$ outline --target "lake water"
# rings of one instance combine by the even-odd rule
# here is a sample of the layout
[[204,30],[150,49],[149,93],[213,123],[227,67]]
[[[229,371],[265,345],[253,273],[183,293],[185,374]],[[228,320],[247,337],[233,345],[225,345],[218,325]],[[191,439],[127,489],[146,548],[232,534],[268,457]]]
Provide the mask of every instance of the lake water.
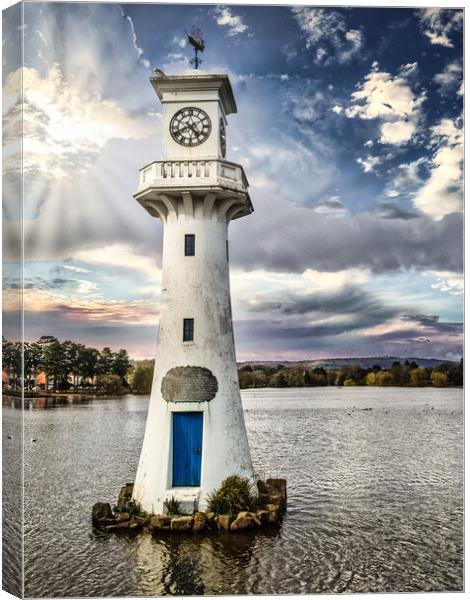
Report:
[[[115,502],[120,486],[135,476],[149,399],[129,396],[123,399],[90,401],[80,404],[43,403],[42,408],[30,406],[25,412],[25,596],[107,596],[189,594],[290,594],[332,592],[443,591],[463,590],[463,394],[457,389],[339,388],[245,390],[242,395],[254,468],[258,476],[288,478],[288,511],[281,525],[267,530],[233,534],[169,535],[159,538],[147,534],[106,534],[91,528],[90,507],[98,500]],[[4,445],[18,443],[7,438],[22,414],[13,406],[4,406]],[[14,463],[4,465],[7,486]]]

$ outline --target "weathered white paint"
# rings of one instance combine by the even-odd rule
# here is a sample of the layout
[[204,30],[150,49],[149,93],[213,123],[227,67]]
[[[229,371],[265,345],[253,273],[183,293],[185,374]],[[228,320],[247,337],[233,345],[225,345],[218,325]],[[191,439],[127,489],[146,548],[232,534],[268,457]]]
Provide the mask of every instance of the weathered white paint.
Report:
[[[169,135],[164,136],[163,161],[154,162],[142,169],[136,198],[152,215],[161,219],[164,225],[162,280],[162,306],[156,354],[156,365],[143,445],[134,488],[134,500],[150,513],[162,512],[164,499],[174,496],[190,509],[195,502],[200,509],[204,509],[207,495],[221,484],[222,480],[233,473],[253,477],[238,383],[232,325],[227,248],[228,223],[233,219],[250,213],[252,208],[247,189],[248,184],[241,166],[222,160],[212,137],[215,132],[218,143],[217,123],[213,121],[211,137],[201,145],[191,149],[178,147]],[[164,130],[168,133],[168,125],[174,113],[183,106],[197,106],[218,117],[237,111],[227,76],[198,75],[167,77],[159,74],[151,80],[164,106]],[[172,414],[176,411],[203,411],[203,436],[201,486],[197,488],[172,488]],[[161,381],[170,369],[182,366],[198,366],[208,368],[219,382],[216,396],[208,402],[166,402],[161,395]],[[194,318],[194,342],[183,342],[183,318]],[[195,256],[184,256],[185,234],[195,234]]]

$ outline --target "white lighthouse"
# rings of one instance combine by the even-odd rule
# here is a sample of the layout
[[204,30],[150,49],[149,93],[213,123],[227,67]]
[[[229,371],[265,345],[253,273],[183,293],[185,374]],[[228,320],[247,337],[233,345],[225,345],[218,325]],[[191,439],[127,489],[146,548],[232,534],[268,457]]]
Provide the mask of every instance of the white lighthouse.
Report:
[[242,167],[225,159],[227,115],[237,111],[228,75],[203,74],[197,71],[177,76],[167,76],[157,69],[150,80],[163,106],[163,156],[140,170],[139,188],[134,198],[153,216],[160,219],[164,225],[162,288],[162,303],[152,390],[142,450],[134,485],[133,498],[145,510],[154,514],[163,512],[164,500],[174,497],[187,509],[205,509],[208,495],[229,475],[236,474],[251,478],[253,474],[238,382],[232,324],[229,278],[228,225],[231,220],[250,214],[253,210],[247,189],[248,183]]

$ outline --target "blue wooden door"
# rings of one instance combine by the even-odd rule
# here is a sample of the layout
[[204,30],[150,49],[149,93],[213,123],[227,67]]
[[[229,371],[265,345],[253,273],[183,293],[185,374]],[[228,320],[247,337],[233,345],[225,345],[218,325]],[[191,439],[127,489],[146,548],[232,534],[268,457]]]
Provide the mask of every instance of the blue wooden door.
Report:
[[203,412],[173,412],[173,486],[199,486],[201,477],[202,442],[203,426]]

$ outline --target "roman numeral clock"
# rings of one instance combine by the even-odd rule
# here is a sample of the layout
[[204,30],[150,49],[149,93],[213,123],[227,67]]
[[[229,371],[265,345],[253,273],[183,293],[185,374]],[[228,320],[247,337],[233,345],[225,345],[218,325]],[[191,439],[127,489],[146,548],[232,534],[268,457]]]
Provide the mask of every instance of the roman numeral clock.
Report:
[[172,117],[170,125],[170,131],[173,138],[176,142],[184,146],[195,146],[204,143],[208,138],[211,132],[212,125],[209,115],[204,111],[196,107],[187,107],[180,110]]
[[228,75],[211,75],[195,71],[189,74],[169,76],[157,70],[150,80],[162,104],[162,158],[141,168],[136,199],[153,217],[160,219],[164,226],[162,272],[161,307],[153,383],[141,455],[135,480],[133,499],[152,514],[162,513],[166,499],[175,497],[186,510],[204,510],[208,496],[228,475],[237,474],[252,478],[253,474],[238,383],[233,333],[229,281],[228,244],[228,225],[233,220],[250,214],[253,210],[248,191],[248,182],[241,166],[225,159],[227,116],[237,110]]

